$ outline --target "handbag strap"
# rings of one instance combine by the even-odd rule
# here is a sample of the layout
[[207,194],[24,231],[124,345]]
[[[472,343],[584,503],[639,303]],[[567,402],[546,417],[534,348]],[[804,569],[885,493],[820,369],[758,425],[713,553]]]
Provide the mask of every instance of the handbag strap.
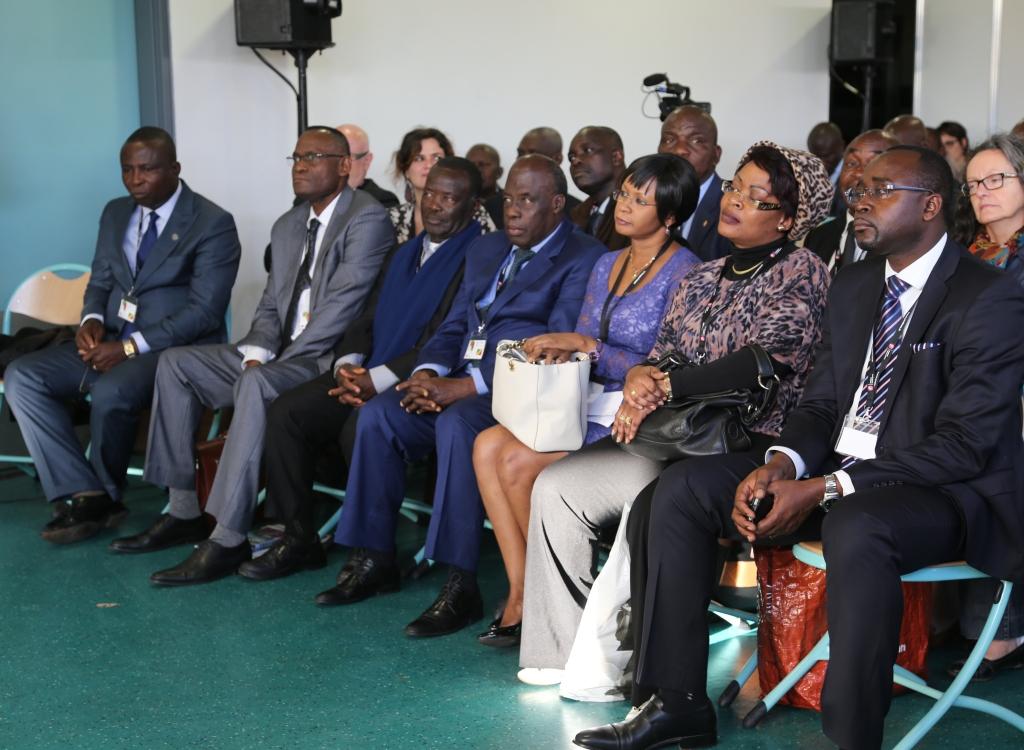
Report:
[[760,388],[759,396],[753,394],[744,416],[744,421],[749,424],[758,419],[766,412],[773,401],[779,380],[774,370],[774,366],[771,357],[763,347],[755,341],[745,345],[754,355],[758,370],[758,384]]

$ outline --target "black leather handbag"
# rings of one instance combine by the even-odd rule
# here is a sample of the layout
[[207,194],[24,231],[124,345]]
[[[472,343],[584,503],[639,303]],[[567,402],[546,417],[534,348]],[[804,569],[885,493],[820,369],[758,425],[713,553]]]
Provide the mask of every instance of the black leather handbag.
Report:
[[[770,356],[759,344],[746,345],[754,353],[758,369],[758,387],[749,389],[738,389],[679,397],[663,404],[645,418],[632,442],[619,444],[627,453],[658,461],[673,461],[686,458],[744,451],[750,449],[752,442],[749,429],[767,410],[774,399],[778,384]],[[671,352],[654,365],[665,372],[692,365],[684,356]]]

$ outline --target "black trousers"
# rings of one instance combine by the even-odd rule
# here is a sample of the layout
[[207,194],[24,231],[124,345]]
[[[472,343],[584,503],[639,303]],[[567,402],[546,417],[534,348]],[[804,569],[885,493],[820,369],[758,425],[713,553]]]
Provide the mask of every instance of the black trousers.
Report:
[[335,386],[334,374],[330,371],[283,394],[273,401],[268,411],[264,455],[267,478],[267,511],[274,517],[285,522],[287,532],[304,540],[315,533],[313,485],[318,458],[327,449],[340,452],[347,467],[351,461],[359,410],[342,404],[326,393]]
[[[822,539],[827,567],[827,610],[830,639],[830,659],[822,696],[824,733],[835,743],[848,750],[881,747],[883,724],[891,701],[893,664],[896,660],[903,603],[900,575],[920,568],[962,557],[964,522],[955,500],[933,488],[905,485],[879,488],[859,488],[854,495],[840,500],[825,518],[817,510],[792,537],[771,541],[786,546],[801,540]],[[686,460],[669,467],[660,477],[652,497],[648,536],[647,571],[637,673],[640,684],[701,695],[706,693],[708,649],[706,610],[715,584],[719,538],[740,538],[730,518],[737,484],[763,460],[763,451]]]

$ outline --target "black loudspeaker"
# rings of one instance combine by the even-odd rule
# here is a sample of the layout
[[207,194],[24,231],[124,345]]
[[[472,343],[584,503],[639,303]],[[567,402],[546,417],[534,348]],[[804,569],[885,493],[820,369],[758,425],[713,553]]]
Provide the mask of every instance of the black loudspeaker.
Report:
[[240,46],[271,49],[323,49],[333,46],[331,31],[331,20],[342,13],[341,0],[235,0],[236,43]]
[[887,62],[892,59],[895,36],[894,0],[834,0],[831,19],[831,34],[830,57],[832,63],[872,63]]

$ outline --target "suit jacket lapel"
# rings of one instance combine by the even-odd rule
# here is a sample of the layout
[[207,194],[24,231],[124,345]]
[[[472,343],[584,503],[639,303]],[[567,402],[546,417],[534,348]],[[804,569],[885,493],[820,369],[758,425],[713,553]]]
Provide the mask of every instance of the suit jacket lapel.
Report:
[[496,298],[487,315],[492,318],[496,314],[522,291],[548,272],[554,261],[564,245],[572,226],[568,221],[564,220],[546,246],[522,268],[515,278],[511,282],[506,290]]
[[711,223],[711,216],[719,205],[722,197],[721,184],[721,178],[715,174],[703,199],[695,211],[688,241],[692,249],[700,246],[712,228]]
[[309,214],[309,202],[304,202],[292,209],[290,220],[293,228],[287,234],[287,245],[272,263],[271,277],[278,269],[279,261],[285,261],[276,282],[276,298],[279,317],[283,326],[286,319],[305,246],[306,232],[306,224]]
[[917,302],[894,364],[889,390],[880,420],[880,428],[884,428],[894,401],[897,396],[911,356],[911,344],[919,342],[934,318],[948,292],[948,280],[955,271],[959,262],[959,248],[948,239],[940,257],[933,269]]
[[135,285],[137,289],[143,286],[178,245],[179,241],[195,220],[194,194],[182,181],[182,190],[174,209],[157,241],[135,279]]
[[472,285],[469,290],[470,294],[469,299],[472,309],[472,313],[475,326],[479,326],[481,322],[477,302],[484,296],[499,270],[509,255],[511,243],[505,235],[506,241],[500,245],[496,245],[490,258],[482,259],[481,272],[472,279]]
[[118,212],[114,219],[113,225],[114,229],[113,248],[114,258],[111,265],[112,272],[125,290],[131,289],[134,281],[133,271],[129,265],[124,252],[124,242],[128,229],[128,225],[135,208],[135,204],[129,200],[123,202],[123,209],[119,207]]
[[354,192],[347,186],[339,196],[330,221],[327,227],[321,229],[324,233],[316,263],[312,273],[311,310],[323,291],[326,281],[325,277],[330,275],[330,271],[324,273],[330,249],[349,220],[354,201]]

